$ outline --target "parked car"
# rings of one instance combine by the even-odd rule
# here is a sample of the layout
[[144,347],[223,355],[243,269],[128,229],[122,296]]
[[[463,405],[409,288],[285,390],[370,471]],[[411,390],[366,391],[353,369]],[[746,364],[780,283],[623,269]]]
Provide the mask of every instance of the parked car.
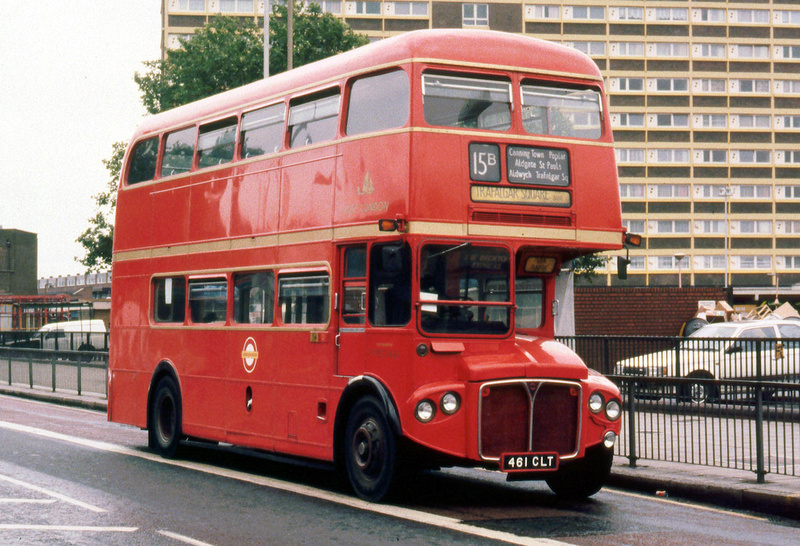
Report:
[[704,381],[682,385],[678,391],[679,396],[695,402],[715,400],[720,396],[719,384],[708,380],[725,379],[754,379],[761,376],[762,380],[799,382],[800,378],[800,321],[792,319],[766,319],[762,320],[718,323],[705,325],[680,342],[675,348],[625,359],[616,363],[615,373],[619,375],[631,375],[651,377],[674,377],[703,379]]
[[38,331],[37,336],[40,341],[40,348],[51,350],[70,350],[91,351],[104,348],[107,330],[103,320],[93,319],[95,320],[79,320],[46,324]]

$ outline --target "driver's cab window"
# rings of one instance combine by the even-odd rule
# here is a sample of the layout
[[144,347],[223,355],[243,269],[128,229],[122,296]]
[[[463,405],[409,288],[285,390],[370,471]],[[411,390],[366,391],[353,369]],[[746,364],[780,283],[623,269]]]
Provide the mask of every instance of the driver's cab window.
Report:
[[392,242],[384,244],[375,244],[370,248],[369,313],[370,323],[374,326],[404,326],[411,320],[411,255],[409,245],[399,242]]
[[532,329],[541,327],[543,322],[543,301],[544,283],[542,277],[536,277],[530,278],[518,277],[515,283],[516,304],[515,327],[518,329]]
[[342,289],[343,297],[342,311],[341,313],[343,322],[347,324],[364,324],[366,315],[366,247],[362,245],[345,249],[343,259],[343,285]]

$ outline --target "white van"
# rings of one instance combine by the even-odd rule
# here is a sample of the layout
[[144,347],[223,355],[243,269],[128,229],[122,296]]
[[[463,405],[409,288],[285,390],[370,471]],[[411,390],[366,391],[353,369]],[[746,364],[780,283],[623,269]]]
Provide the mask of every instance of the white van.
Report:
[[41,348],[51,350],[74,350],[89,351],[105,348],[106,326],[102,320],[96,319],[92,320],[80,320],[64,322],[49,323],[42,327],[38,332],[41,342]]

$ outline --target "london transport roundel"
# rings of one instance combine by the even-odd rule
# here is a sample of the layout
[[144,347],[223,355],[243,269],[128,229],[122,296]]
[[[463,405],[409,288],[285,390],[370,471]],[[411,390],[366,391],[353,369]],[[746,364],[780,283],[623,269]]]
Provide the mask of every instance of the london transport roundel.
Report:
[[244,368],[247,373],[252,373],[255,369],[259,355],[256,342],[252,337],[248,337],[245,342],[243,348],[241,355]]

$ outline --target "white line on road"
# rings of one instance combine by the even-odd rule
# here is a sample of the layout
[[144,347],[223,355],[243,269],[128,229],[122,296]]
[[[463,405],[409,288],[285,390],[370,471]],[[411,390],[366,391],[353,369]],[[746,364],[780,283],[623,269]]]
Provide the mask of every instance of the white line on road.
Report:
[[12,478],[8,476],[0,475],[0,480],[2,480],[31,490],[36,491],[54,498],[85,509],[98,513],[106,512],[106,510],[64,495],[41,487],[36,485]]
[[0,530],[14,530],[37,531],[60,531],[83,532],[124,532],[128,533],[137,531],[139,527],[112,527],[88,526],[45,525],[13,524],[0,524]]
[[58,440],[102,451],[121,454],[172,466],[188,469],[297,494],[399,519],[425,524],[482,538],[529,546],[552,545],[562,545],[566,543],[555,540],[520,536],[511,533],[482,528],[467,524],[457,519],[405,508],[371,503],[352,497],[275,479],[217,467],[210,465],[185,461],[164,459],[152,453],[142,452],[112,444],[70,436],[46,430],[8,422],[0,421],[0,428]]
[[211,544],[198,540],[175,533],[167,531],[161,530],[156,531],[162,535],[184,543],[189,544],[193,546],[212,546]]
[[645,499],[673,505],[716,513],[748,519],[763,521],[769,521],[769,518],[740,513],[728,510],[715,508],[698,504],[687,504],[687,503],[659,497],[632,492],[623,491],[615,488],[604,488],[605,492],[617,494],[624,496],[635,498]]

